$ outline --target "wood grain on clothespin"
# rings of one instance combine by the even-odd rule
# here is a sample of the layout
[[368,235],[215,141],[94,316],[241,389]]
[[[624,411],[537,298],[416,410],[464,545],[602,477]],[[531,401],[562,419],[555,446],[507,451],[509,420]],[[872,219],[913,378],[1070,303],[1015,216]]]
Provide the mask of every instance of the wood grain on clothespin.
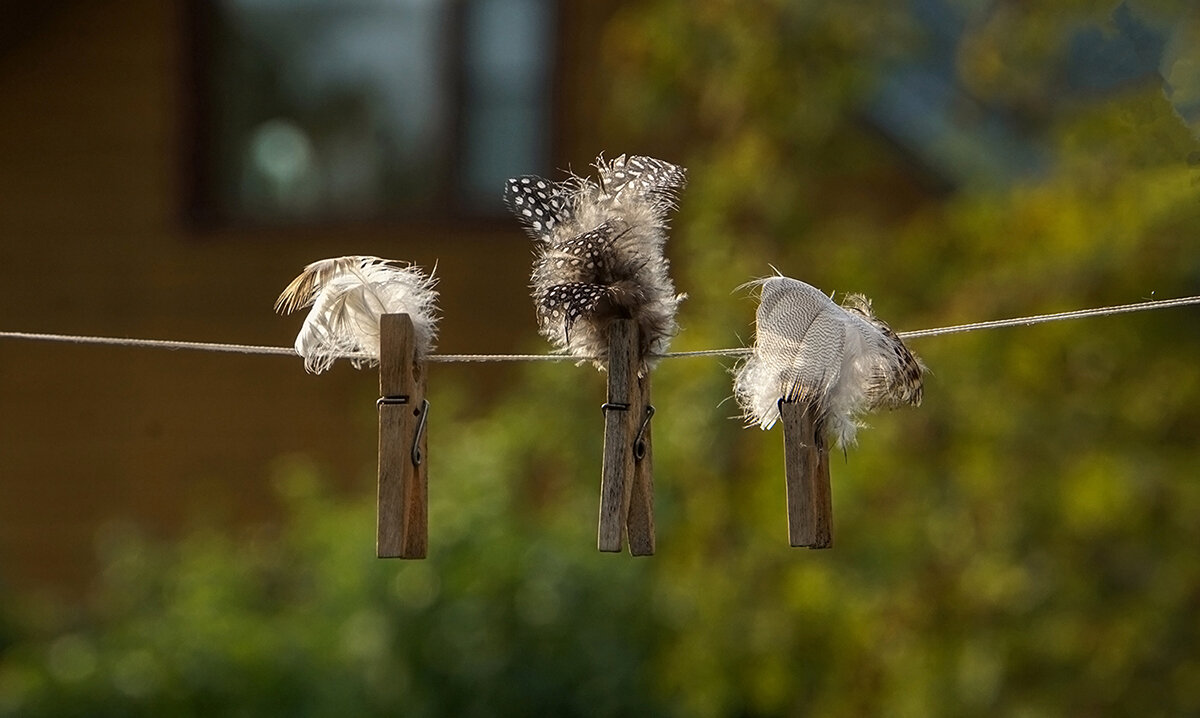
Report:
[[630,553],[635,556],[653,555],[655,551],[654,495],[651,431],[651,422],[654,412],[650,397],[650,377],[648,373],[636,381],[638,385],[637,398],[632,407],[639,409],[634,415],[638,433],[635,435],[633,476],[630,503],[627,518],[627,531]]
[[832,547],[832,507],[828,453],[819,416],[815,404],[803,401],[779,401],[779,407],[784,432],[788,527],[790,545],[794,547],[827,548]]
[[380,373],[378,489],[377,556],[381,558],[395,557],[413,559],[426,558],[428,540],[427,517],[427,433],[424,429],[428,410],[425,394],[426,385],[425,368],[416,358],[414,325],[408,314],[383,314],[380,319]]
[[638,379],[638,371],[641,363],[638,351],[639,341],[636,322],[620,319],[612,322],[609,333],[608,381],[607,400],[605,404],[605,432],[598,534],[599,551],[618,552],[622,550],[624,537],[628,532],[631,551],[634,555],[648,555],[654,552],[652,463],[649,437],[649,378]]

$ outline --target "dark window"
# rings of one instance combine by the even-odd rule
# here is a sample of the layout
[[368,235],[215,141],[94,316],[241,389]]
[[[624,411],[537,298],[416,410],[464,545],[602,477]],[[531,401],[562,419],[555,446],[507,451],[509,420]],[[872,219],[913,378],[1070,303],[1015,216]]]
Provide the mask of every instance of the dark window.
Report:
[[499,212],[504,178],[518,173],[546,171],[551,152],[551,90],[554,29],[552,0],[196,0],[193,15],[198,76],[193,196],[191,204],[198,219],[212,221],[292,222],[391,218],[484,216]]

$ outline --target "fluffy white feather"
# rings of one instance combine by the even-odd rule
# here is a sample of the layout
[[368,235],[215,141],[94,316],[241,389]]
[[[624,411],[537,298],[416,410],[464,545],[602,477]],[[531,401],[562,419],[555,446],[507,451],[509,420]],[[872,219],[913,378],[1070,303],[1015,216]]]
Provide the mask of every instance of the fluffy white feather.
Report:
[[682,294],[676,294],[663,248],[667,239],[668,213],[675,208],[678,193],[686,183],[686,171],[679,166],[648,157],[622,155],[611,162],[596,158],[598,182],[574,176],[559,184],[533,175],[509,179],[505,193],[507,205],[537,243],[532,285],[540,332],[561,349],[581,358],[606,357],[608,326],[616,318],[630,318],[639,324],[641,358],[665,352],[678,328],[675,317]]
[[747,286],[759,288],[760,302],[756,317],[756,338],[752,356],[735,369],[734,392],[748,422],[769,429],[779,419],[778,400],[815,402],[827,432],[843,446],[854,444],[860,414],[880,408],[921,404],[923,366],[886,324],[874,317],[869,300],[860,295],[849,295],[841,306],[813,286],[788,277],[778,276],[752,282]]
[[308,306],[312,306],[296,339],[295,349],[305,360],[305,368],[313,374],[328,370],[336,358],[349,358],[355,367],[378,362],[380,350],[380,316],[389,313],[407,313],[413,320],[418,357],[431,352],[436,334],[436,279],[416,266],[370,256],[348,256],[317,261],[309,265],[288,286],[276,301],[275,310],[281,313],[289,313]]

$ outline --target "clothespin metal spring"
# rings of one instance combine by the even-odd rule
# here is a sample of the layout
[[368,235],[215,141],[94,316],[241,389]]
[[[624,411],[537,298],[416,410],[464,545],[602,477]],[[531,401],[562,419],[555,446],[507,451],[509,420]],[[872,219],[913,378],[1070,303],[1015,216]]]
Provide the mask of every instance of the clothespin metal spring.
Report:
[[[423,459],[420,449],[420,441],[425,430],[427,420],[428,410],[430,405],[428,399],[423,399],[421,409],[416,413],[419,417],[412,443],[411,458],[414,467],[419,466]],[[377,406],[404,405],[410,403],[410,397],[405,395],[389,396],[380,397],[377,401]]]
[[[645,435],[650,422],[656,410],[654,406],[648,404],[646,408],[646,415],[639,429],[634,442],[634,456],[636,460],[640,461],[645,457],[647,446],[645,439]],[[625,411],[629,410],[630,405],[626,403],[607,402],[601,405],[602,411],[614,410]]]

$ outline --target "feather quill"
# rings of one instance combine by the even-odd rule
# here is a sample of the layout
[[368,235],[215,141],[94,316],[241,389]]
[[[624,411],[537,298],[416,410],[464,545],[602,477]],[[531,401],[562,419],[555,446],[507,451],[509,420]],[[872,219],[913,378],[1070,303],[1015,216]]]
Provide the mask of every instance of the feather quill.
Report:
[[413,321],[419,359],[431,352],[436,334],[436,278],[426,274],[417,266],[371,256],[348,256],[317,261],[309,265],[285,289],[275,303],[275,311],[284,314],[312,306],[295,341],[296,352],[304,358],[306,370],[318,374],[328,369],[337,358],[349,358],[356,368],[377,363],[380,351],[380,316],[387,313],[407,313]]
[[535,260],[531,282],[540,332],[561,350],[584,359],[599,357],[597,364],[603,367],[607,360],[609,323],[618,318],[634,319],[639,327],[641,358],[665,352],[678,327],[675,316],[684,295],[676,293],[663,250],[667,238],[668,214],[676,208],[678,193],[686,184],[685,169],[650,157],[622,155],[608,163],[601,156],[596,159],[597,181],[574,176],[557,183],[535,176],[522,176],[507,180],[505,202],[535,242]]
[[748,422],[769,430],[779,418],[778,400],[814,402],[829,434],[843,446],[854,444],[861,414],[878,409],[921,404],[924,367],[886,323],[875,317],[867,297],[851,293],[840,306],[814,286],[781,275],[751,282],[746,286],[759,289],[760,302],[756,316],[756,336],[752,356],[735,369],[734,392]]

